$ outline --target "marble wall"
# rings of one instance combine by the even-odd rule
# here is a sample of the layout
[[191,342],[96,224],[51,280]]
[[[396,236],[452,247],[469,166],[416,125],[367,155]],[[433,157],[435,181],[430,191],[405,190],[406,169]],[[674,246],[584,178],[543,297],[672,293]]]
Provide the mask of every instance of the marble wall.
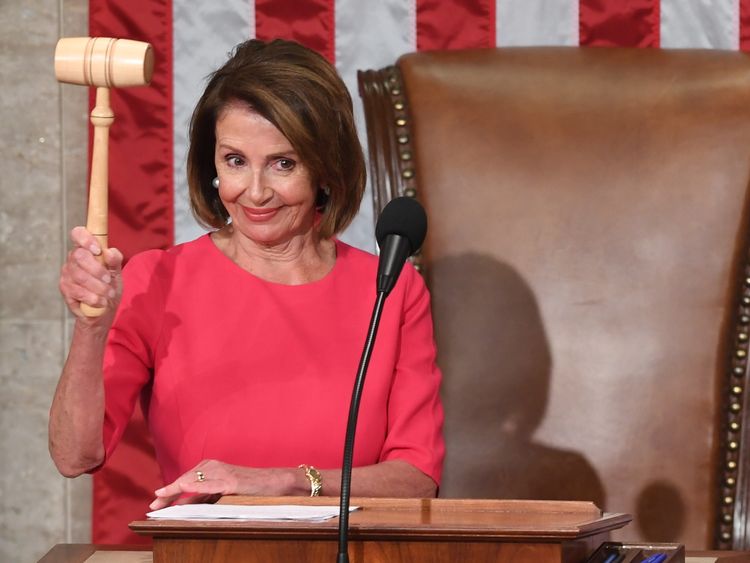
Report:
[[0,504],[0,561],[35,562],[57,542],[90,542],[91,483],[87,477],[70,480],[60,477],[50,459],[47,448],[47,419],[50,402],[67,348],[71,323],[57,291],[57,276],[66,250],[70,226],[83,223],[87,162],[87,88],[58,84],[54,77],[53,56],[55,43],[60,36],[87,35],[87,2],[83,0],[1,0],[0,5],[0,74],[3,94],[0,103],[0,154],[3,158],[0,173]]

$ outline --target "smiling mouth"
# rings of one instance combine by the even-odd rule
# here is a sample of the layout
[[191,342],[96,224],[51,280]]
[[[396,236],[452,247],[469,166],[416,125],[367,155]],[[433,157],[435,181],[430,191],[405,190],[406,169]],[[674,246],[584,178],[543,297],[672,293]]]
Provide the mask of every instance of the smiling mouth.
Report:
[[279,208],[255,208],[241,207],[246,217],[252,221],[257,222],[261,222],[266,221],[272,218],[279,210]]

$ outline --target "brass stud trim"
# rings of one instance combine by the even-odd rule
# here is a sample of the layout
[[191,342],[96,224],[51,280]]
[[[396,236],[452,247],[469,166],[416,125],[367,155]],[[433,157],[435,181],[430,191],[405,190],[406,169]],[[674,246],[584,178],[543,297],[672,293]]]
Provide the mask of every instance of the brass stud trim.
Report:
[[717,518],[717,543],[719,547],[727,549],[732,547],[733,532],[732,528],[735,499],[734,491],[738,483],[738,477],[740,449],[740,434],[741,426],[740,414],[743,410],[743,395],[745,391],[747,374],[746,365],[750,340],[750,291],[750,269],[745,272],[739,297],[740,305],[734,327],[734,344],[731,352],[734,359],[727,373],[728,385],[727,389],[729,400],[725,408],[728,432],[723,440],[724,456],[724,464],[721,477],[724,489],[724,496],[719,496],[720,509]]
[[[409,129],[410,124],[408,112],[408,102],[404,96],[400,71],[397,66],[390,66],[380,71],[381,92],[391,96],[387,110],[390,114],[389,118],[393,125],[388,128],[398,147],[397,159],[397,168],[400,178],[390,188],[386,187],[382,194],[387,199],[403,194],[408,197],[416,197],[415,183],[416,171],[413,166],[409,164],[413,159]],[[409,259],[418,271],[423,272],[422,257],[418,253]],[[379,191],[384,189],[380,186]]]

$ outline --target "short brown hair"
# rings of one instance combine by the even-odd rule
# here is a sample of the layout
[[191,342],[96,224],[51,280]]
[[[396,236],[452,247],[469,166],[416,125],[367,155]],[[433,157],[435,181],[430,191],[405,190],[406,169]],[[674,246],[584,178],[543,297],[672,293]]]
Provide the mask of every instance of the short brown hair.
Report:
[[211,182],[216,175],[214,158],[216,122],[223,108],[233,101],[245,102],[280,130],[289,141],[310,173],[314,188],[325,186],[329,194],[319,227],[320,235],[326,239],[342,231],[357,213],[364,191],[366,177],[363,153],[354,124],[351,96],[335,69],[324,57],[297,43],[278,39],[267,43],[254,39],[238,44],[229,60],[213,74],[193,113],[190,126],[190,145],[187,162],[188,181],[192,212],[203,226],[218,228],[226,224],[229,215]]

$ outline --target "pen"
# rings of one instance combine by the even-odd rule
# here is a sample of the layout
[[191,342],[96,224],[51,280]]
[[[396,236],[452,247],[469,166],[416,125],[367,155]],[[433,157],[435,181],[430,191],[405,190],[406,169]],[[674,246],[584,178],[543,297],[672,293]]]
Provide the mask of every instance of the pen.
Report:
[[620,555],[621,555],[618,551],[614,551],[610,553],[609,553],[602,563],[616,563],[618,560]]
[[667,554],[665,553],[655,553],[657,554],[653,554],[641,562],[644,563],[663,563],[663,561],[667,558]]

